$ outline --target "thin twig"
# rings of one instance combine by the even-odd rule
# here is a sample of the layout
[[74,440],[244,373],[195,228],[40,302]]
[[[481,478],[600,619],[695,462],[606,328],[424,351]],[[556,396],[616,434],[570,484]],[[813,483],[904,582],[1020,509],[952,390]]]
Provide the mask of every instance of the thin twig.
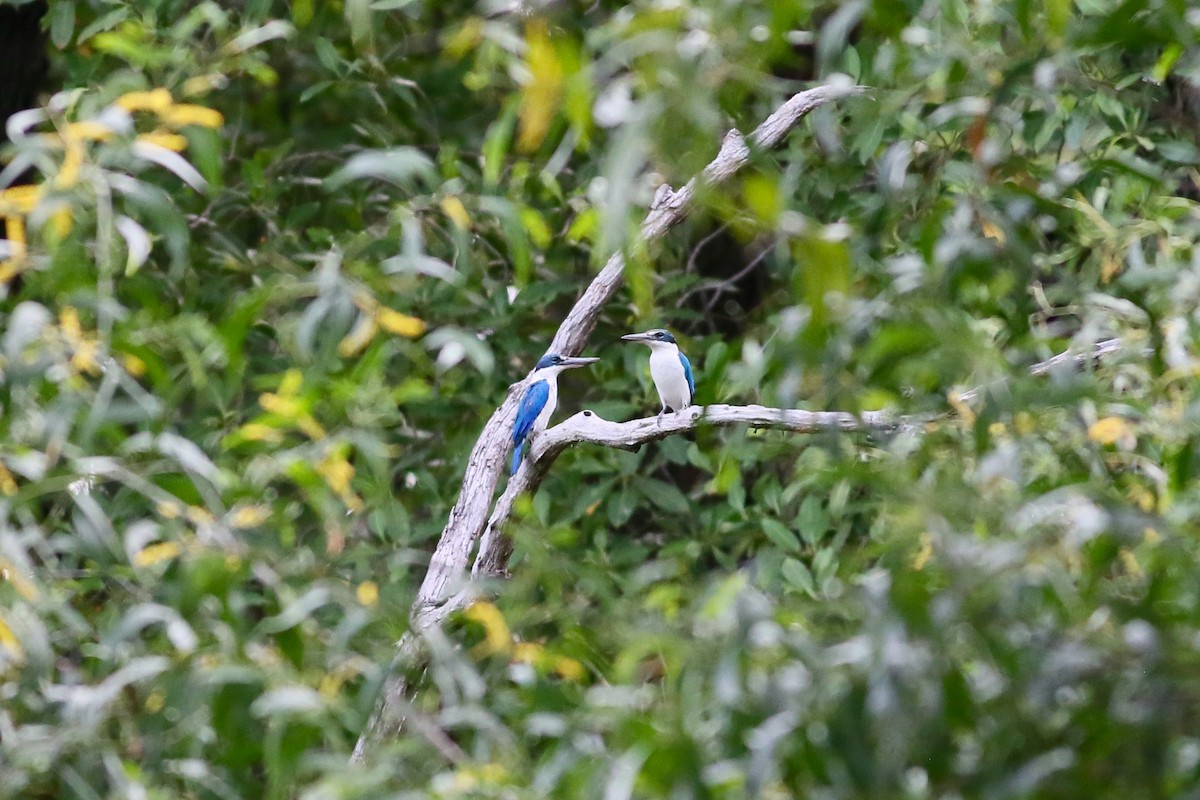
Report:
[[695,270],[696,264],[696,260],[700,252],[714,239],[728,229],[728,223],[722,223],[713,231],[701,239],[692,250],[688,258],[686,265],[685,274],[692,274]]
[[706,305],[706,311],[711,311],[715,306],[718,299],[727,291],[731,290],[735,284],[756,268],[774,248],[774,245],[770,245],[764,249],[733,276],[711,286],[715,291]]

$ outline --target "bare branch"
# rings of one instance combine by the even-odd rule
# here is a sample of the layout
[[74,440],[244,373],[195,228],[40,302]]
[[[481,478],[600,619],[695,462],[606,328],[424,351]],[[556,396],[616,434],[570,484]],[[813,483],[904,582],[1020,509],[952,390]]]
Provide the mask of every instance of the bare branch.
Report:
[[[660,188],[656,201],[641,225],[642,239],[648,242],[662,237],[668,230],[686,217],[694,203],[698,180],[710,185],[725,181],[748,163],[751,153],[741,133],[734,129],[726,134],[717,157],[706,166],[699,178],[694,178],[678,191]],[[594,327],[600,311],[621,285],[625,263],[624,254],[618,252],[613,255],[562,323],[548,351],[574,356],[581,351]],[[778,145],[789,130],[815,108],[841,98],[860,94],[866,91],[866,87],[847,85],[843,86],[820,86],[797,94],[778,109],[751,134],[751,142],[760,149],[769,149]]]
[[[493,497],[510,446],[509,435],[519,396],[527,378],[511,387],[507,397],[485,425],[469,457],[459,495],[444,528],[415,601],[412,616],[413,630],[418,634],[445,617],[434,610],[448,596],[455,583],[464,579],[472,550],[487,526]],[[641,226],[641,237],[646,243],[660,238],[690,212],[700,184],[715,185],[727,179],[748,163],[752,153],[741,133],[733,129],[726,134],[717,157],[697,176],[676,192],[662,186]],[[581,352],[595,326],[599,313],[623,283],[625,254],[614,253],[562,322],[547,351],[573,356]],[[751,144],[760,151],[774,147],[812,110],[838,99],[863,93],[866,88],[847,84],[815,87],[792,96],[750,135]],[[392,678],[385,687],[381,703],[355,747],[354,760],[361,760],[371,742],[397,732],[405,688],[399,678]],[[526,466],[510,484],[510,489],[530,468]],[[408,637],[398,645],[403,651]]]
[[[489,519],[472,572],[472,578],[503,574],[512,546],[502,532],[515,502],[520,495],[537,487],[553,462],[562,451],[573,444],[587,443],[634,451],[643,444],[705,425],[722,426],[743,425],[753,428],[782,430],[799,433],[866,430],[889,433],[919,425],[922,420],[895,417],[884,412],[865,412],[858,416],[844,412],[822,412],[764,407],[760,405],[738,406],[719,404],[704,407],[694,406],[679,412],[618,423],[606,420],[589,410],[582,411],[539,435],[533,442],[527,464],[509,483]],[[443,618],[457,609],[439,610]]]
[[[399,643],[397,661],[407,660],[417,654],[420,633],[444,622],[450,615],[469,606],[480,594],[480,579],[505,575],[512,544],[503,532],[518,497],[537,488],[560,453],[575,443],[587,443],[632,450],[643,444],[705,425],[726,426],[739,425],[807,434],[829,431],[861,431],[884,434],[905,433],[920,434],[931,417],[893,415],[886,411],[866,412],[856,415],[845,412],[771,408],[757,405],[743,406],[713,405],[691,408],[676,413],[618,423],[606,420],[587,409],[540,434],[532,443],[529,454],[518,473],[512,477],[488,518],[472,571],[472,580],[443,602],[414,609],[413,628]],[[1068,367],[1085,368],[1103,358],[1126,350],[1120,339],[1110,339],[1095,343],[1087,353],[1068,351],[1032,365],[1028,371],[1032,376],[1043,376]],[[355,760],[363,758],[373,730],[394,729],[405,702],[406,685],[401,678],[393,678],[385,688],[384,701],[371,723],[377,727],[361,736],[354,753]],[[984,389],[976,388],[957,395],[965,403],[977,399]]]
[[[435,605],[447,596],[451,583],[464,575],[472,548],[483,529],[510,443],[508,434],[523,383],[511,387],[507,398],[488,421],[469,458],[461,490],[430,563],[429,571],[418,593],[414,608],[416,620],[424,607]],[[623,282],[624,254],[615,252],[566,317],[547,350],[571,356],[582,351],[601,310]],[[865,89],[855,86],[820,86],[795,95],[754,132],[750,139],[760,147],[772,147],[811,110],[839,98],[861,93]],[[645,242],[660,238],[690,212],[698,185],[695,178],[677,192],[659,195],[659,201],[642,223],[641,234]],[[700,179],[712,185],[728,178],[747,163],[751,154],[741,134],[734,130],[727,133],[717,157],[705,168]]]
[[[771,408],[758,405],[742,406],[713,405],[705,407],[692,407],[681,412],[618,423],[606,420],[587,409],[544,432],[533,441],[525,467],[510,481],[488,521],[472,571],[473,578],[504,575],[512,545],[502,532],[517,498],[526,492],[535,490],[559,454],[574,443],[588,443],[635,451],[640,445],[704,425],[725,426],[739,425],[808,434],[826,431],[863,431],[886,434],[905,432],[919,435],[933,416],[902,416],[886,411],[863,412],[857,415],[846,412]],[[1040,377],[1065,367],[1085,367],[1095,360],[1122,351],[1122,342],[1116,338],[1096,343],[1088,353],[1065,352],[1031,366],[1028,373]],[[472,602],[478,591],[469,586],[441,606],[429,611],[440,621]],[[976,399],[983,389],[977,388],[958,395],[958,399],[965,402]]]
[[[1120,339],[1113,338],[1094,343],[1088,352],[1080,352],[1071,350],[1065,351],[1043,361],[1036,363],[1029,368],[1029,373],[1034,376],[1043,376],[1068,367],[1075,368],[1083,368],[1102,358],[1119,352],[1125,347]],[[958,394],[957,399],[962,402],[973,402],[988,386],[980,386]],[[1002,380],[993,383],[999,384]]]
[[708,406],[693,406],[682,411],[624,422],[614,422],[604,419],[590,410],[581,411],[538,437],[531,448],[531,456],[536,461],[549,456],[554,456],[573,443],[588,443],[629,450],[635,450],[645,443],[692,430],[703,425],[724,426],[742,425],[752,428],[782,430],[798,433],[814,433],[833,430],[842,431],[870,430],[889,433],[914,422],[883,411],[864,412],[858,416],[845,412],[773,408],[759,405],[740,406],[717,404]]

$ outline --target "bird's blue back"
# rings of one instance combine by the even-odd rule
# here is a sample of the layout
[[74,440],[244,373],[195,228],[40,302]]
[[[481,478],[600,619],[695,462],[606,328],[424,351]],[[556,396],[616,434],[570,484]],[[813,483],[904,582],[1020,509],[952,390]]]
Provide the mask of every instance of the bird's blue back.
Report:
[[695,389],[692,369],[688,358],[681,352],[679,352],[679,356],[684,372],[689,389],[689,396],[694,399]]
[[512,435],[514,444],[521,441],[528,435],[537,417],[543,409],[549,397],[550,392],[548,384],[545,380],[539,380],[530,385],[523,396],[517,412]]
[[549,384],[544,380],[538,380],[528,387],[520,402],[514,423],[512,434],[512,441],[515,447],[509,471],[515,473],[520,464],[524,441],[531,430],[536,419],[545,407],[550,394]]

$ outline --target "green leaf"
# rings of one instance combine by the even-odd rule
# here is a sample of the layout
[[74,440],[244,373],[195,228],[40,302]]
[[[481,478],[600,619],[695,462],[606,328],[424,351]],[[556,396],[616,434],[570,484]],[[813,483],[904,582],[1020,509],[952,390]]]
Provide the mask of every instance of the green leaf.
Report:
[[813,546],[823,538],[829,527],[828,517],[818,496],[810,494],[802,501],[798,516],[797,523],[801,536],[806,544]]
[[655,505],[667,512],[677,514],[689,513],[692,509],[692,503],[679,489],[672,485],[655,479],[646,478],[638,481],[637,486],[640,492]]
[[434,163],[430,158],[416,148],[410,147],[399,147],[386,150],[368,151],[356,154],[346,161],[342,166],[325,180],[329,190],[335,190],[354,180],[368,177],[406,184],[418,179],[434,180],[436,174]]
[[797,559],[790,557],[784,560],[781,569],[781,574],[785,581],[793,588],[815,597],[816,589],[812,574],[804,563]]
[[52,5],[49,12],[50,26],[50,38],[52,43],[61,50],[67,47],[70,43],[74,33],[76,14],[76,2],[59,2]]
[[800,552],[800,542],[797,536],[784,525],[778,521],[770,518],[763,518],[761,522],[763,530],[769,539],[785,551],[796,553]]

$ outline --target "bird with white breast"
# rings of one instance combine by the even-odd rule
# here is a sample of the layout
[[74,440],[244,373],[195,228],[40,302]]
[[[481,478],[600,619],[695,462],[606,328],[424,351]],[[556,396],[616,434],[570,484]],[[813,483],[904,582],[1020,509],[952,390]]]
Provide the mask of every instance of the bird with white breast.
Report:
[[512,437],[514,448],[510,469],[515,474],[522,461],[523,450],[527,439],[540,433],[545,429],[557,405],[558,397],[557,376],[564,370],[589,365],[599,360],[592,357],[568,357],[550,352],[537,362],[530,382],[522,396],[514,422]]
[[651,350],[649,361],[651,376],[658,392],[662,407],[659,413],[660,418],[668,409],[677,412],[691,406],[695,390],[693,374],[689,359],[680,351],[674,336],[664,329],[652,329],[643,333],[634,333],[623,336],[622,340],[646,344]]

